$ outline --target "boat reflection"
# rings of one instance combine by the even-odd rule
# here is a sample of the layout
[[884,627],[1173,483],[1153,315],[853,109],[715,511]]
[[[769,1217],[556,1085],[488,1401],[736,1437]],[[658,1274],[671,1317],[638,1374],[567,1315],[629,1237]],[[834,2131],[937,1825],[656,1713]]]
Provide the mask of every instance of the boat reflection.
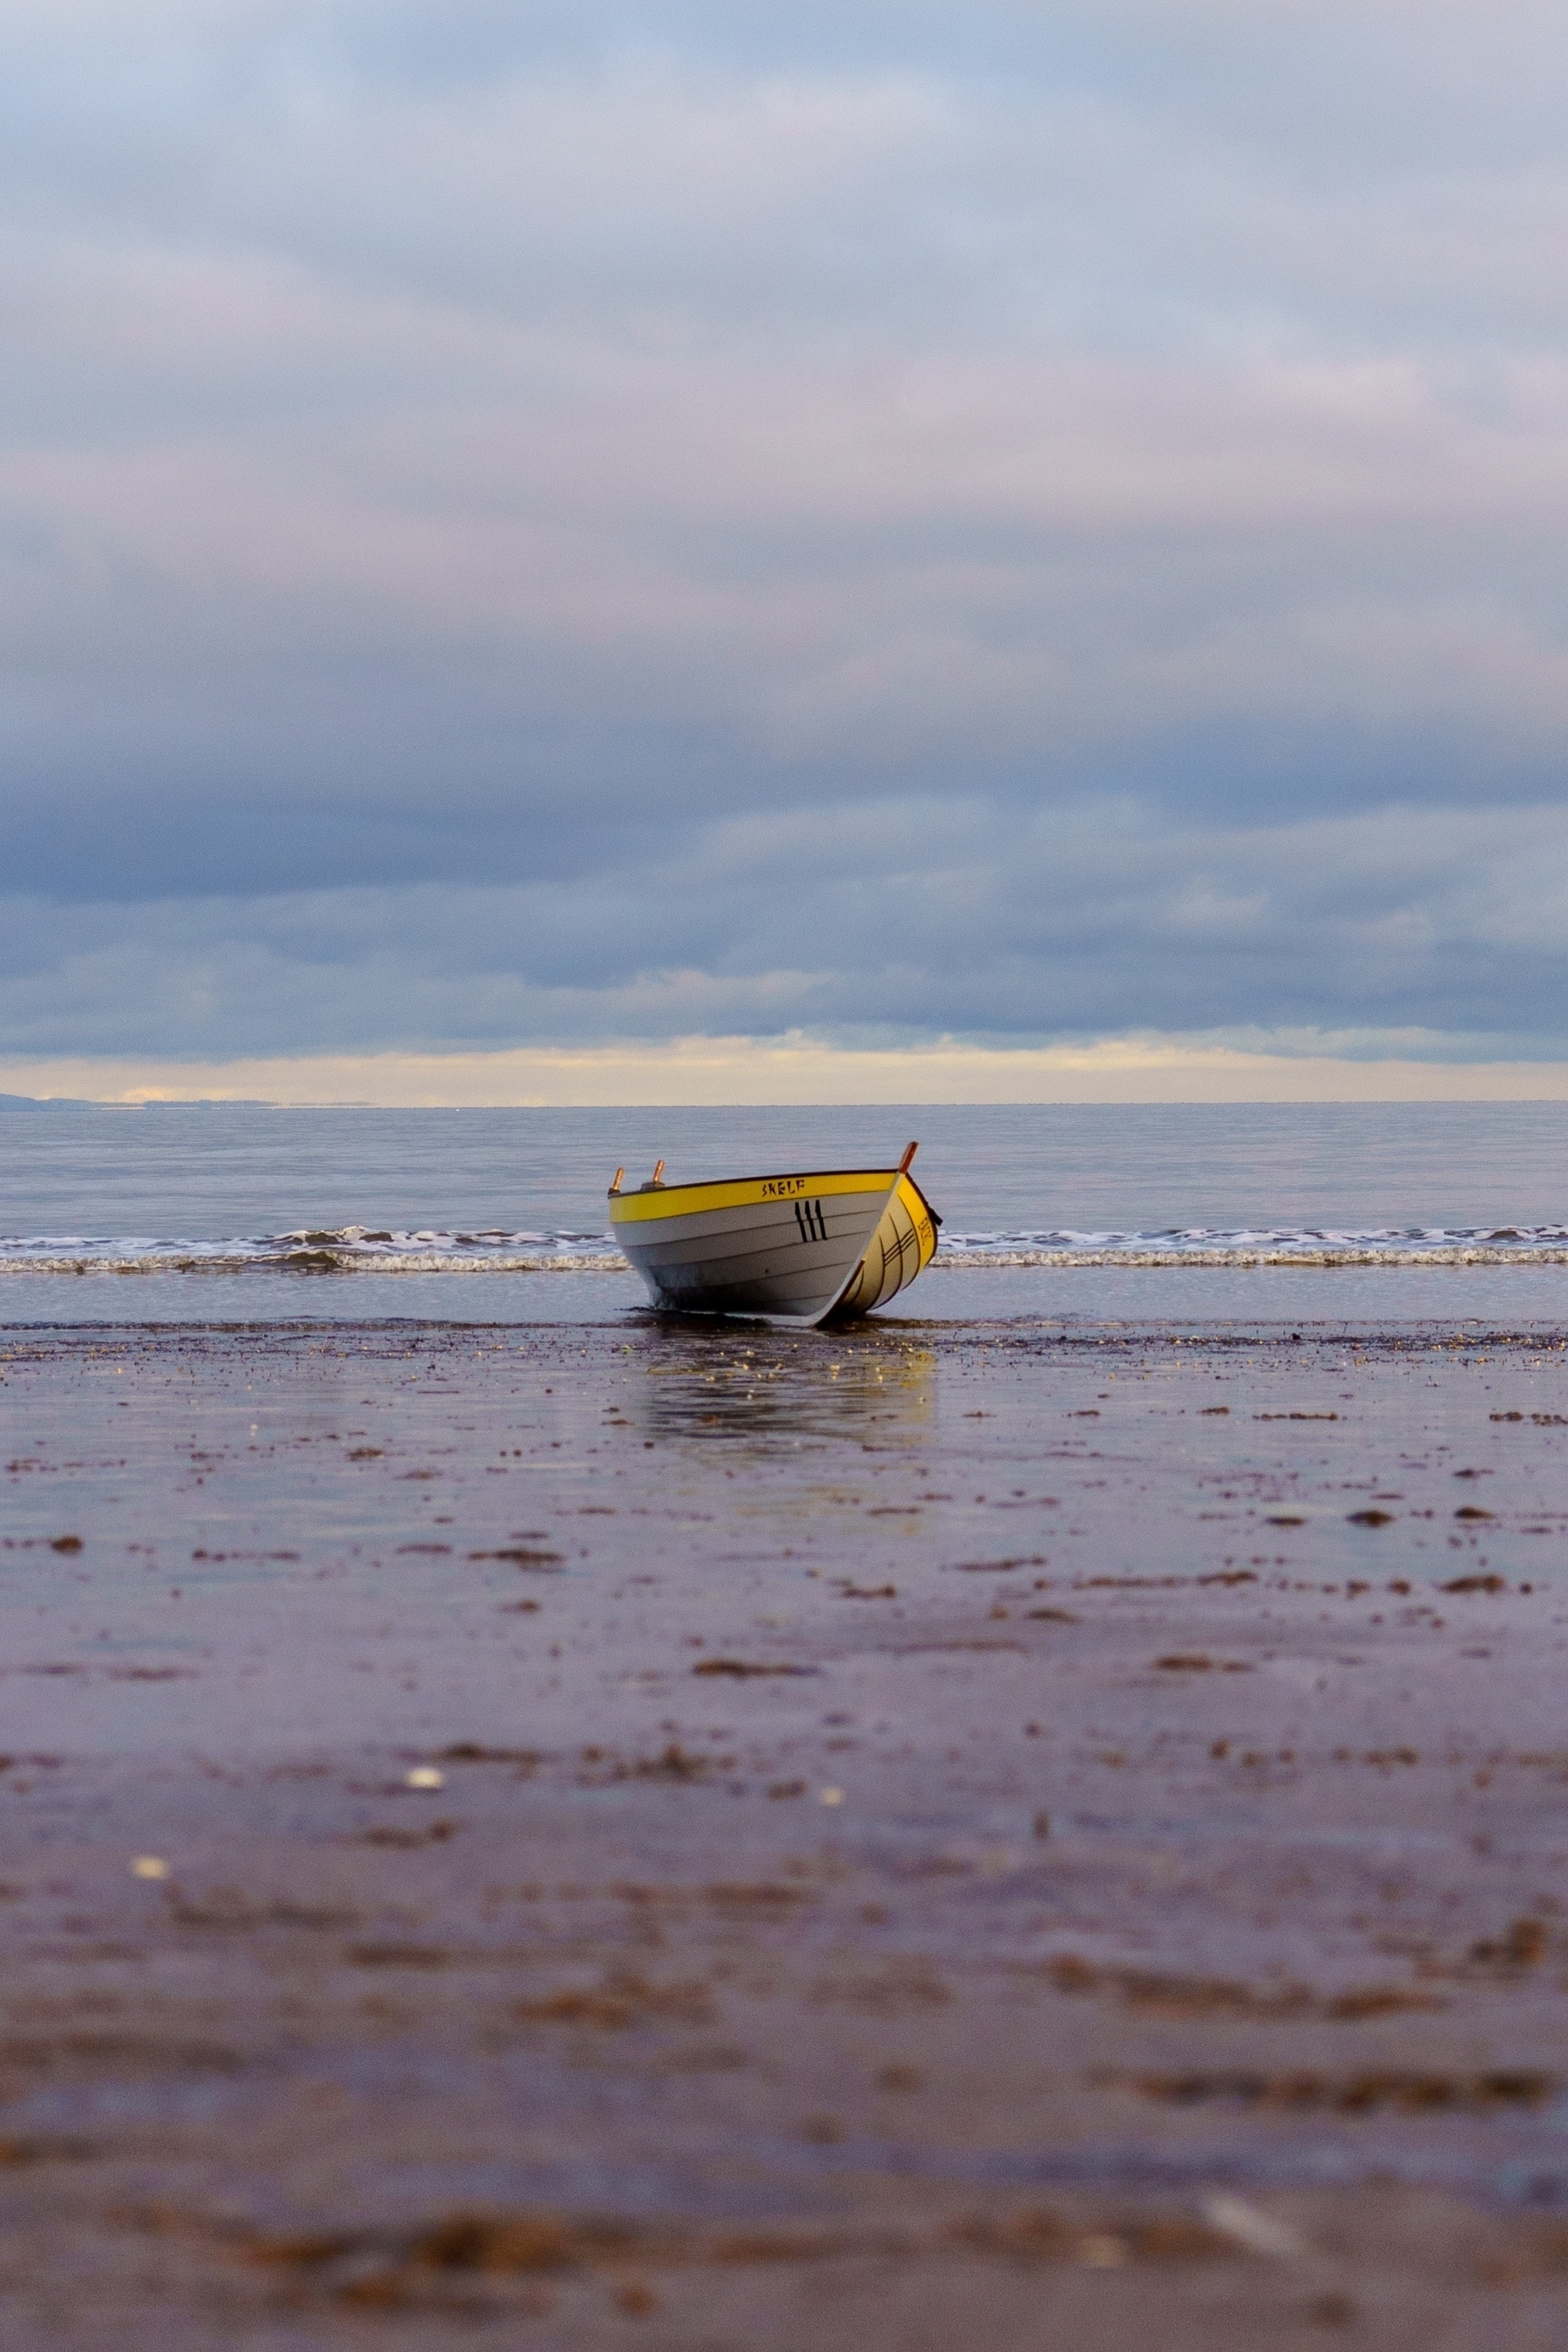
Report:
[[636,1349],[647,1378],[630,1410],[652,1441],[743,1439],[752,1444],[826,1440],[888,1444],[929,1433],[934,1425],[938,1357],[931,1347],[877,1331],[859,1336],[780,1333],[771,1327],[730,1324],[716,1330],[710,1323],[671,1330],[667,1323],[645,1336]]

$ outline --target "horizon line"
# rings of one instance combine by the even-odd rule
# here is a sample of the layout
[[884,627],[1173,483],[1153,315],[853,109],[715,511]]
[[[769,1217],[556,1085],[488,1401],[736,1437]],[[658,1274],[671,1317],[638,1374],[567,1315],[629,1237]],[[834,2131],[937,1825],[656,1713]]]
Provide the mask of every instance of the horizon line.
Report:
[[1349,1039],[1299,1033],[1238,1041],[1148,1034],[1047,1046],[966,1045],[950,1038],[917,1046],[836,1046],[811,1038],[687,1037],[658,1044],[445,1048],[177,1059],[167,1055],[30,1055],[0,1058],[0,1093],[16,1106],[127,1108],[181,1103],[268,1108],[763,1108],[1288,1103],[1568,1101],[1568,1061],[1437,1052],[1443,1041],[1420,1033]]

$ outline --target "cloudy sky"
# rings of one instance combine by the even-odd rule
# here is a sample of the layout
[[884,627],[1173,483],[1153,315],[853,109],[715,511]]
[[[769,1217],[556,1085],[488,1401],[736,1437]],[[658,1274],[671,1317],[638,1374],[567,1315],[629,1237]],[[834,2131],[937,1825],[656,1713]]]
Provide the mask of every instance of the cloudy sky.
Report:
[[527,1046],[654,1051],[673,1038],[803,1036],[826,1047],[1089,1048],[1110,1040],[1458,1062],[1568,1060],[1568,16],[1530,0],[0,0],[0,1059],[8,1072],[116,1055],[167,1065]]

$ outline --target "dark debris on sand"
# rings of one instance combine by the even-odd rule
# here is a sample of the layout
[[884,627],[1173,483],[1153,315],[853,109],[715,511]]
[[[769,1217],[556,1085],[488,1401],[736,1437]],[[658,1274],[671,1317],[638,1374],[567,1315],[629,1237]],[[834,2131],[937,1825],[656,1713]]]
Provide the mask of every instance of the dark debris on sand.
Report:
[[2,1352],[17,1444],[5,1473],[0,2035],[0,2341],[126,2352],[496,2342],[720,2352],[948,2352],[958,2342],[1109,2352],[1153,2337],[1175,2352],[1319,2344],[1543,2349],[1568,2333],[1568,1888],[1566,1343],[1537,1333],[902,1328],[795,1335],[623,1328],[327,1327],[8,1334]]

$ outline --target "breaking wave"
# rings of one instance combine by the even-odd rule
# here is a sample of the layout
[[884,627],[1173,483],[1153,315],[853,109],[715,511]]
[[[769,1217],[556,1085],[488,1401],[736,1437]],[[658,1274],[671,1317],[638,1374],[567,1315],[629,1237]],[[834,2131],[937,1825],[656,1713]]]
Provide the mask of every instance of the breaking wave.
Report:
[[1195,1228],[1121,1233],[1062,1230],[1000,1234],[943,1233],[938,1262],[954,1265],[1246,1268],[1280,1266],[1318,1268],[1412,1265],[1462,1267],[1514,1264],[1568,1265],[1568,1225],[1502,1226],[1472,1229],[1392,1228],[1359,1231],[1293,1227],[1225,1230]]
[[[64,1235],[0,1238],[0,1272],[39,1276],[202,1274],[383,1275],[617,1273],[629,1269],[609,1233],[434,1229],[395,1231],[351,1225],[331,1230],[302,1229],[267,1236],[207,1239]],[[934,1268],[1198,1268],[1568,1265],[1568,1225],[1458,1229],[1173,1228],[1134,1232],[1057,1230],[996,1233],[942,1231]]]
[[40,1275],[104,1274],[151,1275],[162,1273],[233,1275],[268,1271],[306,1275],[363,1272],[382,1274],[611,1272],[625,1270],[627,1262],[607,1234],[423,1230],[405,1232],[350,1226],[326,1231],[301,1229],[277,1235],[195,1240],[140,1237],[38,1236],[0,1240],[0,1271]]

